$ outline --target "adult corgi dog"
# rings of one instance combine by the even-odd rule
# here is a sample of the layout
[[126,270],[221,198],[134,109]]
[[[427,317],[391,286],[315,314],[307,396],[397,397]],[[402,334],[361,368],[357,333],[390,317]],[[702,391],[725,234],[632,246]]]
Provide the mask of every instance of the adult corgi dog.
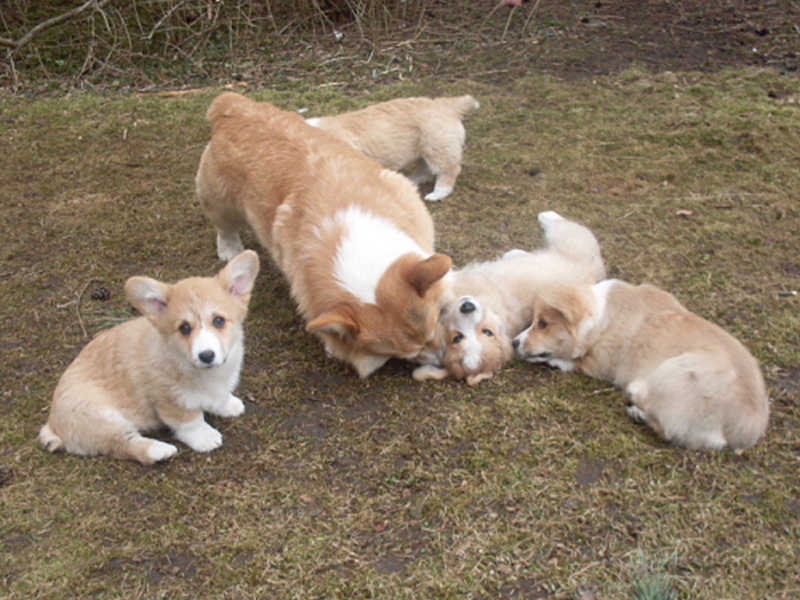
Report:
[[196,178],[197,196],[208,218],[217,229],[217,255],[225,261],[243,249],[238,231],[249,225],[291,284],[291,291],[308,330],[321,338],[329,354],[352,365],[361,377],[367,377],[391,358],[414,358],[435,333],[440,299],[448,289],[445,277],[452,263],[448,256],[433,253],[434,233],[433,221],[412,183],[402,175],[382,167],[341,141],[306,123],[298,114],[283,111],[266,102],[258,103],[238,94],[224,93],[213,101],[207,115],[212,127],[211,139],[202,156]]
[[717,450],[728,447],[740,452],[752,446],[764,433],[768,422],[769,402],[763,378],[756,360],[741,343],[719,327],[688,311],[671,294],[647,284],[635,286],[616,280],[606,280],[591,286],[557,286],[543,291],[536,302],[531,326],[516,338],[514,343],[518,354],[530,362],[545,362],[566,371],[573,369],[590,376],[609,381],[623,389],[629,398],[627,411],[632,418],[648,425],[667,441],[692,448]]
[[142,432],[168,427],[177,439],[198,452],[208,452],[222,445],[222,434],[204,421],[204,411],[224,417],[238,416],[246,410],[242,401],[232,394],[238,382],[244,354],[243,327],[252,288],[259,269],[259,260],[254,251],[246,251],[233,259],[214,277],[196,277],[169,284],[145,277],[132,277],[125,284],[126,297],[142,315],[103,332],[88,344],[63,374],[55,390],[48,420],[39,433],[40,443],[51,452],[61,450],[80,455],[105,455],[150,464],[170,458],[178,452],[176,446],[143,436]]
[[538,220],[546,237],[546,247],[534,251],[511,250],[498,260],[471,264],[451,275],[454,301],[445,306],[439,321],[437,336],[418,359],[423,365],[415,369],[413,376],[416,380],[452,378],[465,379],[471,386],[491,376],[511,360],[513,354],[512,339],[531,322],[534,300],[541,289],[559,282],[594,283],[606,277],[599,244],[590,230],[584,226],[564,218],[554,211],[539,213]]
[[397,171],[409,170],[409,176],[414,183],[421,184],[436,178],[433,190],[424,197],[427,201],[439,201],[451,194],[460,171],[465,137],[465,130],[461,119],[479,107],[479,103],[470,95],[457,97],[427,98],[422,97],[400,98],[369,106],[363,109],[332,116],[309,118],[307,122],[343,140],[384,167]]

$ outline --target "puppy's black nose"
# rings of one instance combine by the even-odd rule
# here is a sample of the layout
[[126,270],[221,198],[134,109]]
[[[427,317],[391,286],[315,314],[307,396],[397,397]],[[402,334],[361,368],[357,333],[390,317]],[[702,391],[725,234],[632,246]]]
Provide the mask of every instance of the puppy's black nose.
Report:
[[474,312],[477,309],[474,303],[468,300],[461,304],[460,308],[460,312],[467,314]]
[[518,349],[520,345],[520,340],[515,338],[512,342],[512,345],[514,349]]
[[205,350],[198,355],[198,359],[205,364],[210,364],[214,361],[215,355],[214,350]]

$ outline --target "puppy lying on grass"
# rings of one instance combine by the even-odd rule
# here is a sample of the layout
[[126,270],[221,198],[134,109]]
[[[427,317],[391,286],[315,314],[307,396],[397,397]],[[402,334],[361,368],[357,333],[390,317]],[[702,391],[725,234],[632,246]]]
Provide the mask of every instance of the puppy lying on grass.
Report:
[[437,334],[417,360],[423,364],[415,370],[413,376],[418,380],[452,378],[465,379],[471,385],[490,377],[511,360],[513,354],[512,339],[530,323],[535,298],[541,289],[559,282],[593,283],[605,277],[605,270],[598,242],[590,230],[582,225],[564,218],[552,210],[538,214],[538,220],[544,231],[547,243],[545,248],[531,251],[513,250],[496,260],[471,264],[452,274],[453,300],[444,307],[440,316]]
[[769,403],[764,381],[756,360],[741,343],[719,327],[688,311],[669,293],[649,285],[634,286],[617,280],[607,280],[591,286],[561,285],[543,290],[537,299],[531,326],[513,340],[517,353],[528,361],[546,363],[566,371],[573,370],[611,382],[624,390],[628,397],[627,413],[634,419],[648,425],[668,442],[693,448],[718,450],[727,446],[739,452],[751,447],[764,433],[768,422]]

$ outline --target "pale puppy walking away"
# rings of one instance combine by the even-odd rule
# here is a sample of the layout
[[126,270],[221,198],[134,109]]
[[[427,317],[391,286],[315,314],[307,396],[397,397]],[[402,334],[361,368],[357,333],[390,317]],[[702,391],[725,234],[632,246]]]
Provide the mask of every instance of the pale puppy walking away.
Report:
[[410,179],[419,185],[436,178],[433,190],[424,197],[429,201],[439,201],[451,194],[460,171],[466,134],[462,121],[465,116],[479,107],[479,103],[471,95],[457,97],[426,98],[422,97],[400,98],[333,116],[310,118],[307,123],[326,131],[344,141],[384,167],[397,171],[407,172]]

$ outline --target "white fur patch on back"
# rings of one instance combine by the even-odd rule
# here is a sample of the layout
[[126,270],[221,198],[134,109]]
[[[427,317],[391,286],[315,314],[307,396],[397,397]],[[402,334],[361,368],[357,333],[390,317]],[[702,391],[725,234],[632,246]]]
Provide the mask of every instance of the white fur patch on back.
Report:
[[312,126],[316,127],[319,125],[320,119],[319,117],[312,117],[314,118],[310,118],[306,119],[306,123]]
[[359,207],[352,206],[336,213],[331,222],[321,224],[322,230],[337,225],[342,226],[345,231],[338,246],[334,266],[334,275],[341,286],[365,303],[376,303],[376,287],[386,269],[402,255],[413,252],[425,259],[430,255],[423,251],[416,242],[389,220],[370,213]]

